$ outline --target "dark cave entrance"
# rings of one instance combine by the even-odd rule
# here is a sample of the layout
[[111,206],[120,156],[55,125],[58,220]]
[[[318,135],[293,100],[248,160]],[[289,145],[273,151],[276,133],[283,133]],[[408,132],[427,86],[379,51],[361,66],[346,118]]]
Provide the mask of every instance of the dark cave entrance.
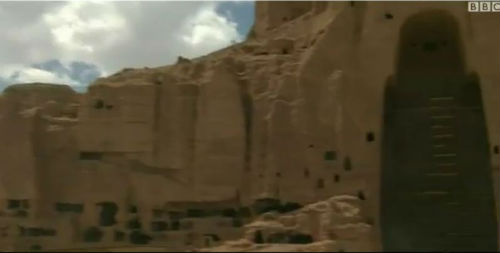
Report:
[[112,226],[116,224],[116,220],[115,215],[117,214],[118,210],[118,205],[113,202],[102,202],[97,205],[101,207],[101,209],[99,217],[99,225],[105,227]]
[[385,90],[381,190],[381,226],[383,251],[497,251],[497,228],[487,133],[483,109],[479,80],[476,75],[466,75],[458,26],[453,16],[444,11],[431,10],[411,16],[402,27],[400,33],[398,61],[395,74],[388,82]]

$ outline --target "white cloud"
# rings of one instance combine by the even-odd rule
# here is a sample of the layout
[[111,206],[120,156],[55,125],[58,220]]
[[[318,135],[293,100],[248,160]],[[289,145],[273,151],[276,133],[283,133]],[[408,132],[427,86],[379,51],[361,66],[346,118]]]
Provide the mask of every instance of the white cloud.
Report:
[[228,45],[233,41],[237,41],[241,40],[241,35],[239,35],[236,29],[236,23],[229,21],[226,17],[222,16],[215,12],[215,6],[213,5],[199,11],[192,21],[186,23],[184,29],[184,35],[182,35],[182,39],[191,46],[199,46],[206,42],[208,47],[218,47]]
[[[13,82],[38,81],[75,83],[75,79],[47,69],[34,68],[32,64],[43,63],[54,58],[61,62],[81,62],[99,67],[99,73],[113,73],[127,67],[151,67],[172,64],[179,55],[187,57],[197,57],[228,46],[234,41],[240,41],[243,36],[238,33],[236,23],[226,15],[222,15],[216,11],[219,3],[202,1],[198,2],[124,2],[102,1],[36,2],[0,2],[0,29],[4,35],[0,40],[0,82]],[[17,78],[11,78],[12,73],[17,73]]]
[[98,66],[80,61],[65,62],[55,59],[27,66],[23,65],[9,65],[2,68],[0,74],[0,90],[4,89],[8,84],[17,83],[30,83],[35,82],[50,83],[67,84],[79,91],[85,91],[87,85],[97,78],[102,77],[105,73],[102,72]]
[[13,79],[14,82],[21,83],[42,82],[43,83],[54,83],[59,84],[78,85],[76,81],[72,80],[66,76],[58,76],[54,73],[39,69],[30,67],[26,67],[17,71],[16,75]]
[[[85,53],[92,53],[95,47],[102,46],[109,46],[116,42],[118,38],[117,35],[126,32],[126,23],[125,19],[117,10],[112,2],[93,2],[73,1],[52,12],[47,13],[43,15],[43,20],[49,28],[53,37],[55,42],[68,51],[77,51],[81,50]],[[91,41],[84,39],[91,35],[94,39]]]

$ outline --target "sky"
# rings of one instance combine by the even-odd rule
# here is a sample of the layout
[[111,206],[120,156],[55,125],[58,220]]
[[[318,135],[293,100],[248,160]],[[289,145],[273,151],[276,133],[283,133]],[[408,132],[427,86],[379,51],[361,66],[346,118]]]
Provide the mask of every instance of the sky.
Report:
[[228,46],[245,38],[253,23],[254,15],[254,1],[229,1],[225,2],[193,1],[174,2],[170,1],[133,2],[129,1],[81,1],[37,2],[12,2],[0,1],[0,30],[4,36],[0,36],[0,91],[10,84],[20,83],[39,82],[68,84],[78,91],[84,91],[88,85],[98,77],[107,76],[126,68],[155,67],[174,63],[179,55],[188,58],[197,57]]

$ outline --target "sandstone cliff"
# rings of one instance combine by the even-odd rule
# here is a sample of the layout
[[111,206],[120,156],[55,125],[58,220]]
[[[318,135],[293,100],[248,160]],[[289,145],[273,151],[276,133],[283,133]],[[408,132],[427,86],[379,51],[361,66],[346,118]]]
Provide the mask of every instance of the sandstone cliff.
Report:
[[[0,170],[1,228],[10,231],[6,240],[24,250],[31,248],[17,227],[49,226],[58,231],[59,235],[32,241],[51,248],[89,247],[98,243],[107,247],[128,245],[124,237],[138,232],[151,235],[152,243],[168,242],[168,247],[180,250],[208,247],[206,237],[220,238],[215,244],[240,238],[245,231],[254,236],[256,229],[279,231],[271,241],[284,239],[291,232],[312,236],[314,243],[301,246],[254,244],[244,240],[225,244],[221,250],[382,250],[381,198],[392,194],[380,183],[387,178],[387,166],[382,166],[386,151],[383,141],[397,131],[388,131],[385,120],[390,112],[388,87],[396,87],[400,68],[412,74],[419,72],[399,65],[402,55],[424,70],[426,66],[420,62],[438,42],[459,49],[454,56],[463,60],[458,79],[463,82],[466,76],[475,76],[479,104],[466,110],[463,122],[484,128],[481,142],[468,142],[467,124],[458,124],[462,132],[457,150],[465,157],[479,149],[482,166],[478,169],[466,159],[448,162],[465,172],[481,175],[481,183],[467,189],[485,188],[480,198],[460,199],[484,208],[486,222],[494,223],[493,203],[498,207],[498,191],[496,201],[488,189],[492,184],[498,189],[499,162],[498,155],[500,88],[500,47],[500,25],[496,16],[467,14],[464,2],[257,2],[256,7],[256,22],[246,41],[196,59],[179,58],[174,65],[139,69],[127,69],[93,82],[86,94],[76,94],[68,86],[41,84],[15,85],[6,89],[0,97]],[[411,176],[390,181],[399,187],[413,187],[425,196],[437,192],[431,187],[448,186],[448,178],[427,179],[429,173],[405,167]],[[401,126],[408,122],[423,128],[417,135],[404,133],[412,127],[402,128],[402,135],[411,139],[401,152],[409,157],[430,153],[431,148],[413,144],[430,137],[431,126],[423,120],[411,121],[410,113],[402,113]],[[240,226],[259,215],[256,207],[270,205],[308,206],[294,213],[257,221],[244,228]],[[411,204],[430,201],[408,191],[400,198]],[[343,217],[342,205],[364,212],[362,216]],[[454,190],[464,188],[470,174],[462,173]],[[426,92],[422,81],[409,90],[411,94]],[[87,240],[87,231],[101,231],[101,237]],[[340,195],[355,196],[355,200],[329,198]],[[417,162],[436,162],[430,154]],[[494,247],[489,227],[488,244],[484,247]],[[426,179],[421,183],[411,179],[415,176]],[[435,203],[456,203],[446,198]],[[453,97],[442,96],[437,98],[452,101]],[[431,28],[443,26],[438,34]],[[481,245],[473,241],[464,241],[470,245]],[[308,218],[305,226],[297,224]]]

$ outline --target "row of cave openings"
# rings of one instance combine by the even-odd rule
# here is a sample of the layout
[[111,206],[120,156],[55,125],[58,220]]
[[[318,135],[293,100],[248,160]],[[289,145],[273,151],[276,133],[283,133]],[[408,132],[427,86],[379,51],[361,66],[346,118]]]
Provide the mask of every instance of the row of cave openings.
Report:
[[[330,162],[337,160],[337,152],[330,150],[324,151],[323,158],[324,160]],[[343,160],[343,167],[344,171],[348,172],[352,170],[353,168],[350,156],[346,156]],[[370,143],[375,141],[375,134],[371,131],[366,133],[365,138],[366,142]],[[325,182],[323,178],[318,178],[316,182],[316,189],[325,189]],[[336,172],[333,176],[333,183],[339,183],[342,177]],[[308,168],[304,168],[303,174],[304,178],[310,178],[311,174]],[[358,191],[357,195],[359,199],[364,200],[366,199],[365,195],[363,191]],[[280,179],[282,176],[281,172],[276,172],[275,176]],[[307,147],[311,149],[316,147],[313,145],[314,144],[311,144]],[[264,175],[259,175],[260,179]]]
[[[281,213],[287,213],[298,209],[302,207],[299,203],[282,203],[278,200],[265,201],[257,201],[252,207],[226,208],[221,210],[213,209],[188,209],[184,211],[168,211],[160,209],[153,209],[152,212],[153,219],[150,225],[150,231],[154,233],[156,232],[189,230],[193,228],[193,220],[188,220],[191,218],[200,218],[219,217],[230,218],[231,222],[220,226],[228,226],[236,228],[242,227],[244,223],[248,221],[254,216],[273,211]],[[114,230],[114,242],[123,242],[128,239],[131,244],[146,244],[152,240],[152,236],[144,231],[143,223],[138,215],[138,207],[132,204],[127,210],[129,217],[125,225],[127,231]],[[100,225],[86,228],[83,233],[83,241],[89,243],[96,243],[102,241],[105,232],[101,227],[111,227],[117,224],[116,215],[119,209],[118,205],[113,202],[101,202],[96,205],[101,207],[98,224]],[[34,237],[57,236],[57,230],[49,228],[27,227],[18,226],[20,236]],[[66,203],[59,202],[54,204],[54,210],[60,213],[68,213],[81,214],[84,210],[84,204]],[[30,202],[21,200],[8,200],[8,208],[14,210],[28,206]],[[208,234],[210,241],[219,241],[220,239],[217,234]],[[39,245],[32,245],[33,250],[41,250]]]
[[109,110],[113,109],[114,106],[110,104],[106,104],[103,99],[97,99],[94,101],[93,108],[97,110],[105,109]]
[[[241,228],[245,222],[250,220],[256,214],[262,214],[266,212],[275,211],[281,213],[287,213],[298,209],[302,207],[300,204],[287,202],[288,203],[280,203],[277,199],[271,202],[265,200],[262,206],[262,201],[258,202],[252,207],[228,208],[220,210],[212,209],[202,210],[204,209],[188,209],[184,212],[178,211],[167,211],[159,209],[152,209],[153,219],[150,225],[151,232],[178,231],[193,229],[193,220],[186,220],[184,219],[199,218],[222,217],[231,219],[230,226],[234,228]],[[133,205],[128,207],[128,213],[132,215],[127,222],[126,227],[130,232],[126,232],[117,230],[114,231],[114,240],[118,242],[125,240],[128,233],[131,244],[147,244],[152,239],[151,235],[143,232],[143,223],[137,214],[138,210],[137,206]],[[99,203],[102,207],[99,224],[102,227],[108,227],[116,224],[115,216],[118,211],[118,206],[111,202]],[[100,242],[105,233],[98,227],[90,227],[84,231],[84,242]],[[205,234],[212,242],[221,240],[217,234]]]
[[254,235],[253,242],[257,244],[269,243],[278,244],[282,243],[295,244],[308,244],[313,242],[314,241],[312,236],[308,234],[296,232],[279,233],[275,233],[265,236],[264,235],[261,230],[257,230]]
[[[27,217],[30,208],[30,204],[28,199],[8,199],[7,201],[7,205],[6,207],[8,211],[12,213],[14,217]],[[2,216],[4,215],[3,213]]]

